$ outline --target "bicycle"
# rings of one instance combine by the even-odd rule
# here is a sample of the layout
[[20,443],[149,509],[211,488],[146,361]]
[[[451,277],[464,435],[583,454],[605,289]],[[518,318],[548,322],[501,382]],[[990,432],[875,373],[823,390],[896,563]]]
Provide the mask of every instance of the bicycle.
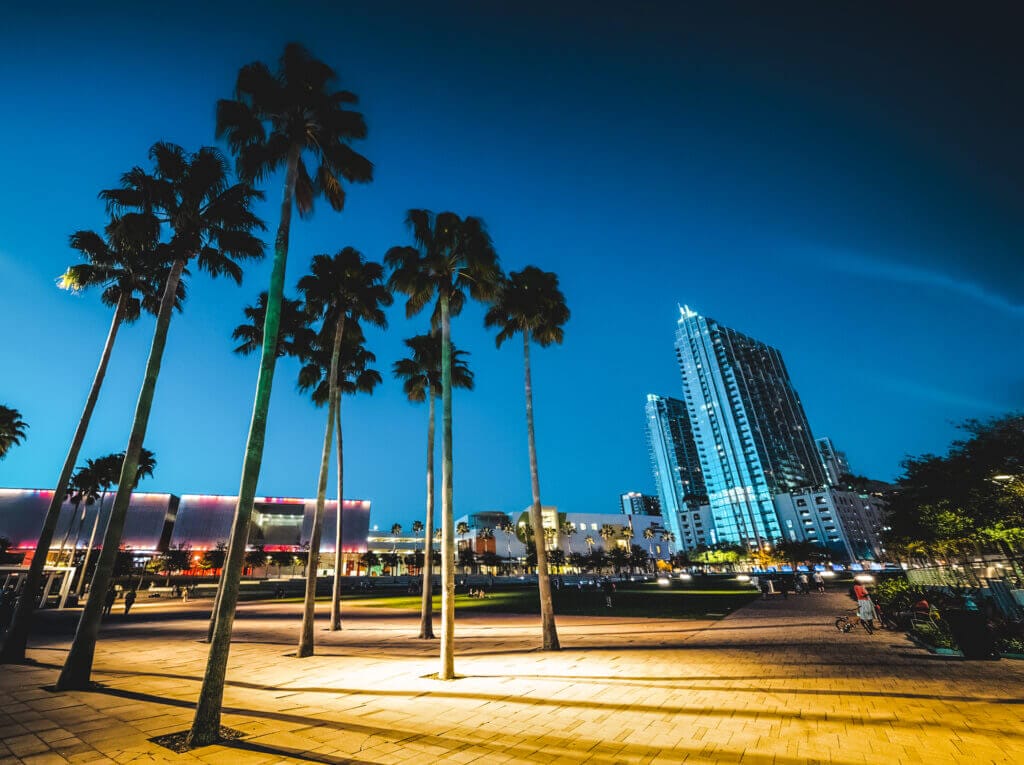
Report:
[[837,630],[845,634],[849,633],[858,622],[870,636],[874,633],[874,629],[870,623],[860,618],[855,609],[853,614],[849,616],[840,616],[836,618],[834,624]]

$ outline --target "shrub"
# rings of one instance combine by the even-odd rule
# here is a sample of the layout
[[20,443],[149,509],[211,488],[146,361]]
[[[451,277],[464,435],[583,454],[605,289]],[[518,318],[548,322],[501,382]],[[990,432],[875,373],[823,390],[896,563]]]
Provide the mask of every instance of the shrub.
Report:
[[997,640],[997,649],[1000,653],[1007,654],[1015,654],[1024,655],[1024,639],[1009,637],[1002,637]]
[[942,648],[955,649],[956,645],[952,637],[946,630],[939,626],[930,623],[916,624],[911,630],[912,634],[918,638],[923,642],[935,648]]

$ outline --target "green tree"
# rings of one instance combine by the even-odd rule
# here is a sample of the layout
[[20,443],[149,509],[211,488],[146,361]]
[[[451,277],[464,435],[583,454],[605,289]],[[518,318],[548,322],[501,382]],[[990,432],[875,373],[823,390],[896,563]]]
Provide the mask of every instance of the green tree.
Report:
[[0,459],[3,459],[13,446],[20,445],[27,437],[27,431],[29,427],[18,410],[5,406],[0,405]]
[[[349,346],[353,351],[349,361],[354,361],[361,346],[361,322],[384,328],[387,324],[382,308],[394,302],[383,280],[385,274],[381,265],[367,260],[355,248],[347,247],[333,255],[314,255],[309,274],[299,280],[299,289],[304,295],[308,312],[322,321],[321,342],[323,349],[330,348],[329,362],[325,365],[322,358],[311,363],[312,374],[327,381],[328,423],[335,422],[337,435],[337,478],[338,504],[335,548],[339,556],[342,549],[342,521],[344,489],[344,457],[341,420],[341,392],[370,392],[380,380],[379,374],[372,372],[375,378],[371,381],[365,367],[351,379],[369,384],[342,391],[348,378],[341,355],[347,330],[353,341]],[[330,630],[341,630],[340,588],[341,566],[335,564],[330,623]],[[305,649],[312,653],[312,598],[307,596],[303,635],[299,656],[307,655]],[[319,530],[314,517],[314,533],[319,541]],[[329,453],[330,444],[326,437],[324,453]],[[307,634],[310,642],[306,645]]]
[[548,568],[542,516],[538,462],[536,450],[530,348],[532,341],[543,347],[562,343],[564,335],[563,325],[568,321],[570,313],[556,275],[528,265],[521,271],[510,273],[507,279],[502,280],[495,303],[486,313],[485,326],[499,328],[495,341],[498,347],[517,334],[522,334],[523,343],[525,405],[532,497],[530,512],[531,523],[535,530],[538,559],[537,571],[542,625],[542,650],[558,650],[560,646],[557,634]]
[[377,553],[369,549],[360,556],[359,561],[366,570],[366,574],[370,575],[372,569],[380,565],[380,558]]
[[625,548],[615,545],[608,553],[608,558],[613,566],[616,574],[620,574],[623,567],[626,567],[630,562],[630,554]]
[[[158,221],[167,223],[172,233],[164,247],[171,265],[160,302],[154,334],[119,481],[90,592],[103,593],[109,586],[130,500],[139,457],[148,424],[173,309],[177,301],[178,285],[188,263],[192,261],[213,276],[226,275],[239,282],[243,271],[237,260],[257,259],[263,256],[263,244],[251,233],[264,227],[250,209],[252,203],[263,196],[246,183],[231,184],[226,160],[216,148],[204,147],[191,155],[173,144],[157,143],[149,151],[155,167],[152,175],[137,167],[123,175],[121,188],[101,192],[101,197],[115,210],[134,210],[141,216],[155,216]],[[62,691],[88,687],[103,603],[101,598],[89,598],[56,687]]]
[[[392,374],[403,382],[403,389],[409,401],[416,403],[428,401],[427,453],[426,478],[427,489],[425,519],[427,529],[434,528],[434,495],[435,401],[442,394],[441,379],[441,338],[437,330],[427,334],[417,335],[404,341],[412,355],[394,362]],[[419,639],[434,639],[432,616],[432,542],[428,533],[424,538],[425,562],[422,573],[423,580]],[[464,357],[469,354],[452,346],[452,360],[451,381],[452,387],[473,390],[473,376]]]
[[442,620],[439,679],[454,680],[454,532],[452,434],[452,367],[451,318],[461,312],[467,297],[478,300],[488,300],[494,295],[501,276],[497,255],[482,220],[474,217],[461,218],[454,213],[446,212],[435,215],[428,210],[410,210],[405,218],[414,240],[414,246],[392,247],[385,256],[385,262],[392,270],[389,283],[393,290],[407,295],[406,310],[407,318],[417,314],[437,296],[431,324],[441,332],[442,406],[442,555]]
[[[349,145],[367,135],[363,115],[347,108],[358,100],[349,90],[333,90],[338,75],[297,43],[288,43],[274,73],[262,62],[249,63],[238,72],[234,98],[217,102],[217,136],[225,138],[236,157],[239,176],[250,181],[264,179],[280,169],[284,169],[284,189],[274,249],[274,262],[269,285],[263,347],[235,517],[229,547],[227,567],[216,607],[217,623],[189,740],[194,747],[218,741],[223,690],[247,532],[260,471],[274,370],[281,304],[285,279],[293,205],[302,217],[312,215],[315,197],[323,196],[335,211],[342,211],[345,201],[343,182],[366,182],[372,179],[372,164]],[[307,157],[318,162],[315,174],[308,172]]]
[[[85,258],[86,262],[71,266],[60,279],[61,286],[75,293],[91,287],[101,287],[101,300],[115,309],[92,383],[57,481],[57,488],[52,495],[26,579],[25,591],[37,591],[42,585],[43,571],[53,540],[64,499],[63,490],[70,480],[89,426],[120,326],[133,323],[144,310],[155,314],[158,310],[160,293],[167,274],[166,251],[156,247],[158,224],[152,216],[129,214],[119,218],[115,217],[107,227],[106,238],[90,231],[78,231],[70,237],[70,245]],[[23,662],[35,603],[34,598],[20,598],[0,648],[0,662]],[[14,422],[4,424],[5,416],[0,409],[0,459],[6,451],[4,433],[15,433]],[[184,285],[179,283],[176,292],[179,311],[184,297]],[[18,440],[23,438],[26,425],[22,422]]]

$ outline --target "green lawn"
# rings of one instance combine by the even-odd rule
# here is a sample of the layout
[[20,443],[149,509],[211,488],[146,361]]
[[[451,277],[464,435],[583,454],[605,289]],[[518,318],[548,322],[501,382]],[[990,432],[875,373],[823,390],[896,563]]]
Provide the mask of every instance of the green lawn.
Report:
[[[758,596],[754,591],[719,590],[663,589],[654,583],[624,588],[620,587],[613,597],[613,609],[606,608],[604,595],[600,591],[590,590],[563,589],[554,593],[555,613],[563,615],[668,618],[688,618],[719,617],[732,612]],[[456,596],[456,610],[466,612],[533,614],[539,613],[539,598],[535,588],[493,591],[484,599],[475,599],[461,594]],[[421,599],[416,595],[358,597],[346,596],[345,600],[359,599],[359,606],[397,608],[416,610],[420,608]],[[440,595],[433,597],[434,610],[440,609]]]

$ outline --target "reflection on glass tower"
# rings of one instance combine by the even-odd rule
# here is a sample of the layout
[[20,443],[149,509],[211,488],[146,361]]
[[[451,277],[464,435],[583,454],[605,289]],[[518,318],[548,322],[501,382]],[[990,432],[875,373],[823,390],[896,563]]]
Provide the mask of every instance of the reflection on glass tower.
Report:
[[681,306],[676,341],[685,399],[719,541],[761,546],[783,537],[773,501],[774,494],[826,483],[824,469],[802,407],[778,350]]
[[705,486],[689,416],[685,403],[677,399],[648,394],[646,406],[648,444],[654,477],[666,525],[675,534],[681,545],[685,545],[685,529],[681,524],[681,515],[707,502]]

